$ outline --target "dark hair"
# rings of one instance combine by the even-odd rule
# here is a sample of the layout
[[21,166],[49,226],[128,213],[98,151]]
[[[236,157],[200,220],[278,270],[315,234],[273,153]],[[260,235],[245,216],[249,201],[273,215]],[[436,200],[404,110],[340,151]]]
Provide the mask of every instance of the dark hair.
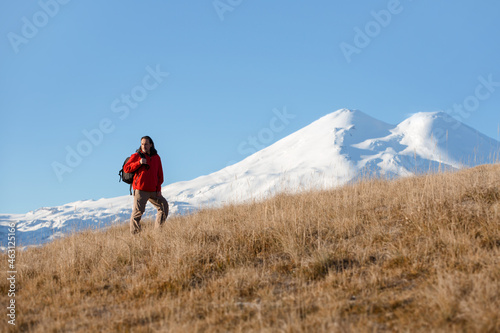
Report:
[[[157,153],[157,149],[156,151],[154,143],[150,136],[144,136],[141,138],[141,142],[144,139],[148,140],[151,144],[152,146],[150,150],[150,155],[156,155]],[[141,151],[141,145],[138,150],[139,151]]]

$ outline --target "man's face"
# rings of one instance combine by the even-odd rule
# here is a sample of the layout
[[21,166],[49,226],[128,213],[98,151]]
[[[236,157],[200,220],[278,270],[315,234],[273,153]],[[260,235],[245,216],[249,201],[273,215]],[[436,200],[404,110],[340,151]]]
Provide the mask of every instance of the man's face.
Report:
[[152,146],[152,144],[146,139],[142,139],[141,142],[141,150],[145,153],[150,153],[150,149]]

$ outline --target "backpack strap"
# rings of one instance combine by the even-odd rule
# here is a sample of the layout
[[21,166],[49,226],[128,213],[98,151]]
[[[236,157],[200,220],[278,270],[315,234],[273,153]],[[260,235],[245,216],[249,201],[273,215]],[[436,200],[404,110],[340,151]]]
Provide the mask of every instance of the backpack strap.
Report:
[[[139,153],[140,157],[146,159],[146,158],[145,154],[141,151],[137,152]],[[144,164],[146,165],[141,165],[141,167],[143,166],[146,168],[144,169],[149,169],[150,167],[150,165],[148,164]]]

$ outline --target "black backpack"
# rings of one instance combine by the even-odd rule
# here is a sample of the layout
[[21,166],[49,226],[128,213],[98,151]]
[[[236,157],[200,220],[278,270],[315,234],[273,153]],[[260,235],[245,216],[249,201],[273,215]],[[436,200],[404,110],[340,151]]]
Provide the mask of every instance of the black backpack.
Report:
[[[123,168],[130,158],[131,157],[127,157],[124,162],[120,171],[119,170],[119,175],[120,177],[119,182],[122,181],[125,183],[130,184],[130,195],[132,195],[132,185],[135,173],[136,172],[131,173],[128,173],[124,172]],[[141,152],[139,152],[139,154],[141,158],[145,158],[145,155]]]

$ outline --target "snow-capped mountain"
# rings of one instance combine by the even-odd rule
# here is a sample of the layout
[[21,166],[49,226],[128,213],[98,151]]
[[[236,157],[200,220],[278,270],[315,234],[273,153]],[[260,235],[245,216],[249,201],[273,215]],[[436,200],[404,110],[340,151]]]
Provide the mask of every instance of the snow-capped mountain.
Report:
[[[329,188],[347,183],[366,173],[398,177],[440,168],[453,169],[498,161],[500,143],[459,122],[443,112],[418,113],[411,116],[396,126],[385,123],[358,111],[343,109],[327,115],[305,127],[237,163],[216,172],[188,181],[173,183],[162,188],[162,192],[169,202],[172,214],[181,214],[194,209],[253,199],[262,199],[277,192],[285,190],[297,191],[314,188]],[[16,222],[18,244],[26,246],[44,243],[68,233],[90,227],[98,228],[129,220],[133,197],[128,195],[115,198],[74,202],[61,206],[41,209],[24,214],[0,214],[0,246],[5,246],[9,223]],[[152,206],[148,205],[146,215],[156,214]]]

